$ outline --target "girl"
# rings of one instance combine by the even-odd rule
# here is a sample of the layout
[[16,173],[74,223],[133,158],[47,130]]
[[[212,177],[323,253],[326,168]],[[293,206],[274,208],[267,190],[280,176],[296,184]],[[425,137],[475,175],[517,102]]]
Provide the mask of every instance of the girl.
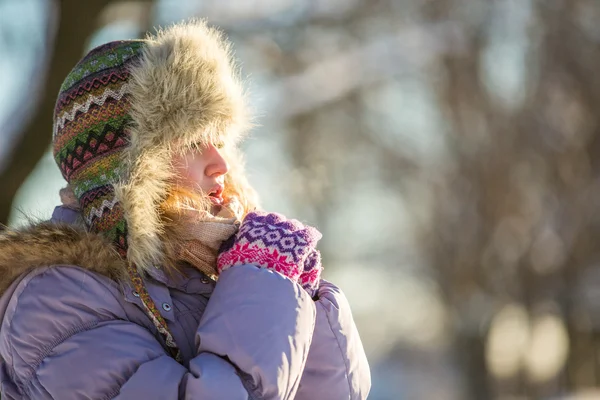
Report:
[[240,86],[233,71],[228,45],[217,31],[198,21],[177,25],[144,40],[110,42],[91,51],[74,68],[63,83],[56,103],[53,136],[53,155],[69,187],[61,193],[65,205],[57,208],[51,221],[0,234],[0,315],[1,399],[281,399],[365,399],[370,389],[370,374],[363,348],[345,297],[337,287],[320,279],[321,265],[316,245],[321,235],[316,229],[276,214],[254,212],[256,200],[244,176],[237,144],[249,124]]

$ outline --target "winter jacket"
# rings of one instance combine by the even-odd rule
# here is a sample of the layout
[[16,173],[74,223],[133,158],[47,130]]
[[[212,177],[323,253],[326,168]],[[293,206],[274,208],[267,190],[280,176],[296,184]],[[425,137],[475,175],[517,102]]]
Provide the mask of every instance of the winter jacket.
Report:
[[[97,268],[90,268],[83,255],[81,265],[46,265],[20,260],[0,267],[3,276],[19,276],[12,282],[0,282],[4,289],[0,302],[1,399],[217,399],[221,400],[272,399],[366,399],[371,385],[368,363],[347,301],[341,289],[323,280],[316,299],[311,299],[301,287],[279,274],[250,265],[236,266],[225,271],[216,283],[192,268],[186,271],[186,277],[169,277],[160,269],[154,268],[145,283],[152,298],[167,322],[182,353],[183,362],[179,363],[169,355],[162,338],[140,303],[139,295],[126,283],[113,280]],[[61,252],[52,242],[62,228],[51,224],[10,238],[12,246],[30,246],[40,253],[31,257],[43,257],[40,248]],[[75,213],[60,206],[54,213],[53,223],[73,221]]]

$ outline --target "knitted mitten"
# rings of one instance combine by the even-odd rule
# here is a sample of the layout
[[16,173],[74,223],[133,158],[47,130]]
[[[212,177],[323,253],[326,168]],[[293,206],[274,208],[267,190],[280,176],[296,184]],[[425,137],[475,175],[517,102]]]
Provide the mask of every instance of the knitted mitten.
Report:
[[321,261],[321,255],[319,251],[314,248],[308,255],[304,263],[304,269],[302,273],[299,278],[298,282],[313,298],[316,293],[319,285],[320,279],[321,274],[323,269]]
[[217,260],[217,266],[219,273],[233,266],[247,264],[252,264],[256,266],[273,270],[297,282],[302,274],[307,274],[306,282],[309,288],[312,283],[314,273],[306,269],[308,265],[320,270],[320,257],[311,255],[309,262],[305,263],[309,255],[315,252],[315,246],[322,236],[318,230],[292,219],[288,220],[281,214],[261,212],[252,212],[246,216],[233,240],[227,241],[222,248]]

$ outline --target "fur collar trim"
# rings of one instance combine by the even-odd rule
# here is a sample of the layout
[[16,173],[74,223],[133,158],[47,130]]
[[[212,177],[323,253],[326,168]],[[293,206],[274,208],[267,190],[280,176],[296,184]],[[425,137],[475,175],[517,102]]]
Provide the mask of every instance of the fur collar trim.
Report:
[[11,283],[21,275],[32,270],[37,267],[52,265],[76,265],[108,277],[116,281],[124,280],[126,268],[125,262],[107,240],[100,235],[86,232],[83,227],[61,223],[45,222],[24,228],[0,231],[0,296],[4,293]]

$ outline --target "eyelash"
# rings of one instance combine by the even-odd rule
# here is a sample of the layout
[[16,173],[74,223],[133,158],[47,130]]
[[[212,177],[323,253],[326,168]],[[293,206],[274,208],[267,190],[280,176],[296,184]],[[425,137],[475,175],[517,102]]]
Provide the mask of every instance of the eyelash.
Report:
[[[204,148],[204,144],[201,142],[197,142],[199,143],[195,143],[194,146],[198,151],[200,151]],[[226,145],[222,142],[218,143],[214,143],[213,146],[219,150],[224,148],[225,146]]]

